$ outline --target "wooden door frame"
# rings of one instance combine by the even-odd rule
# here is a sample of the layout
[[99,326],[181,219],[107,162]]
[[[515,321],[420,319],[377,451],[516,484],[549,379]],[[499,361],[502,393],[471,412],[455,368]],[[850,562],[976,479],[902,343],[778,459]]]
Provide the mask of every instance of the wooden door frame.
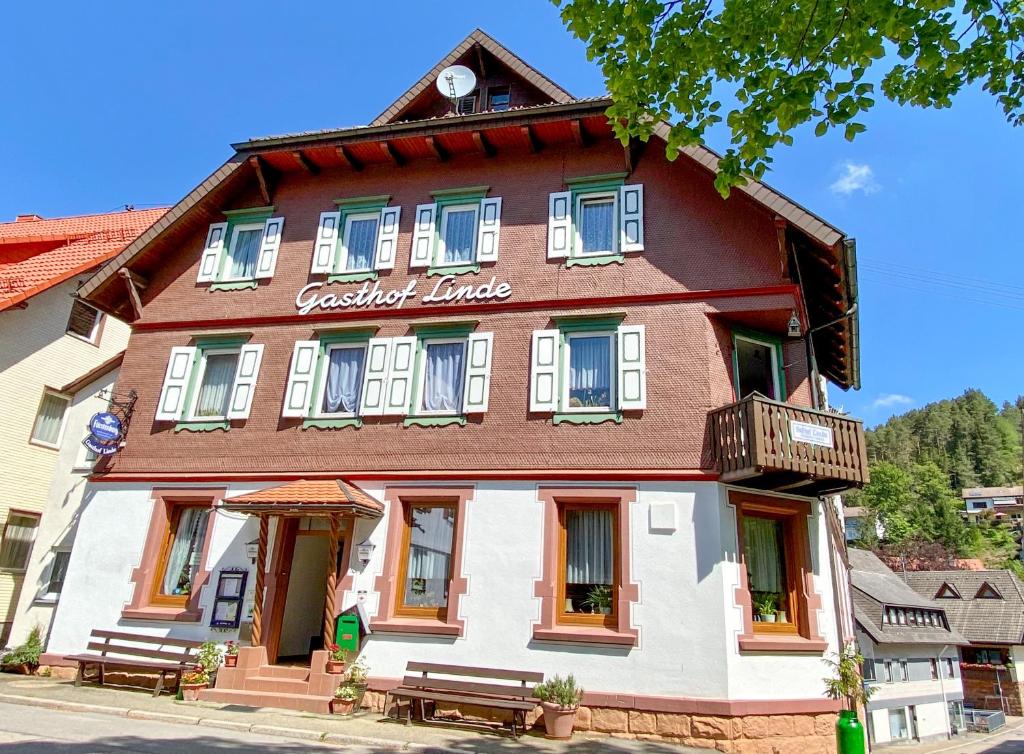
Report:
[[274,664],[277,659],[285,605],[299,519],[288,517],[280,517],[276,528],[274,549],[271,561],[270,577],[265,603],[264,612],[269,618],[264,644],[267,652],[268,663]]

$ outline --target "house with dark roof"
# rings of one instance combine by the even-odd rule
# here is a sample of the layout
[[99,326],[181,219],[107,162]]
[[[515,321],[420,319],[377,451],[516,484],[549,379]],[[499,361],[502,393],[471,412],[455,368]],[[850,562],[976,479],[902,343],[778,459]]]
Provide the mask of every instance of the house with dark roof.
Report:
[[78,442],[84,435],[83,425],[68,426],[67,415],[75,397],[63,388],[123,351],[130,329],[120,320],[73,296],[80,285],[100,267],[127,247],[138,235],[164,214],[164,208],[45,219],[35,214],[21,214],[12,222],[0,222],[0,407],[0,456],[3,460],[0,475],[0,649],[7,644],[22,590],[35,597],[42,585],[25,581],[34,547],[49,548],[49,543],[37,542],[41,514],[47,506],[65,434],[73,434]]
[[960,676],[958,646],[967,642],[951,625],[941,605],[917,593],[870,551],[849,548],[851,588],[858,644],[864,659],[864,680],[874,690],[867,704],[867,727],[870,743],[877,745],[948,737],[952,730],[963,730],[963,689]]
[[943,607],[953,628],[963,635],[968,643],[961,648],[961,665],[966,704],[985,709],[1002,709],[1007,715],[1024,715],[1024,685],[1019,677],[1019,668],[1024,667],[1024,586],[1010,570],[953,571],[907,571],[904,579],[917,593]]

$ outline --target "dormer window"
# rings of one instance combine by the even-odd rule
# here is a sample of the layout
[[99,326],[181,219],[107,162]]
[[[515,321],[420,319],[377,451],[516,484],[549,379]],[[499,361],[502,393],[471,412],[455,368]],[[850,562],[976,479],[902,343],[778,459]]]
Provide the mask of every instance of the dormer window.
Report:
[[975,596],[975,599],[1002,599],[1001,593],[993,586],[988,582],[983,582]]
[[955,587],[946,581],[939,589],[934,598],[937,599],[962,599],[961,595]]

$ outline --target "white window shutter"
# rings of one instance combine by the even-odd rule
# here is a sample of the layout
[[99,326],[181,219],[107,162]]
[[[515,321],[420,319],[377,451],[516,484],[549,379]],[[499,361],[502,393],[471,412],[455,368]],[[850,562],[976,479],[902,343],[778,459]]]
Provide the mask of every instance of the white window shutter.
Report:
[[492,332],[470,334],[467,341],[467,352],[466,369],[464,381],[463,412],[467,414],[483,413],[488,410],[490,377],[492,356],[493,338]]
[[633,184],[620,186],[619,204],[620,250],[624,252],[644,251],[643,184]]
[[318,358],[320,345],[318,341],[297,341],[294,346],[286,389],[284,404],[281,413],[282,417],[304,417],[308,415],[311,403],[314,376]]
[[385,401],[385,393],[390,366],[391,346],[392,338],[370,338],[367,347],[364,377],[361,393],[361,404],[359,414],[365,416],[382,415]]
[[395,264],[401,206],[395,207],[385,207],[381,209],[378,230],[375,259],[375,268],[381,270],[394,268]]
[[500,197],[495,197],[481,200],[477,250],[477,260],[481,262],[492,262],[498,260],[501,209],[502,201]]
[[618,327],[617,340],[617,362],[618,372],[617,376],[619,408],[623,410],[646,409],[645,327],[641,325],[622,325]]
[[533,412],[546,413],[555,412],[558,407],[558,378],[560,331],[556,329],[533,331],[530,377],[530,401],[529,410]]
[[392,338],[389,372],[387,381],[383,411],[383,415],[403,415],[408,413],[412,389],[412,383],[418,339],[414,336]]
[[197,349],[193,346],[172,348],[159,399],[155,420],[162,421],[176,421],[180,419],[184,408],[185,397]]
[[437,204],[417,204],[410,262],[410,268],[428,268],[431,264],[434,238]]
[[268,218],[265,223],[256,270],[255,277],[259,279],[269,279],[273,277],[276,268],[276,264],[281,241],[284,221],[284,217]]
[[571,192],[554,192],[549,195],[549,211],[547,249],[547,259],[554,259],[569,257],[572,232],[572,217],[571,210],[572,196]]
[[215,281],[222,253],[225,248],[225,238],[228,227],[228,222],[210,224],[200,263],[197,282],[210,282]]
[[264,350],[264,344],[252,344],[243,346],[240,350],[239,357],[227,414],[227,419],[248,419]]
[[337,246],[341,214],[339,210],[331,212],[322,212],[320,216],[317,234],[315,241],[310,273],[317,274],[328,274],[333,272],[334,257]]

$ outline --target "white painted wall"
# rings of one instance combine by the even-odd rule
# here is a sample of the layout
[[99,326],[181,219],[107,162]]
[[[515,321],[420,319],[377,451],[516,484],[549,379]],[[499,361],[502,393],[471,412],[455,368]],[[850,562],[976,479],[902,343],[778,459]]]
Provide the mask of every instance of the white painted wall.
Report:
[[[632,649],[532,642],[532,626],[540,617],[540,599],[533,596],[535,580],[541,579],[544,505],[538,502],[535,483],[483,481],[466,508],[463,571],[469,587],[461,602],[460,616],[466,620],[465,636],[456,639],[416,636],[372,635],[363,650],[374,677],[402,677],[406,661],[415,660],[540,670],[548,674],[572,672],[586,689],[597,691],[724,699],[821,698],[823,669],[821,656],[765,653],[739,655],[736,638],[742,630],[742,615],[732,596],[740,575],[737,563],[735,516],[723,487],[714,483],[642,483],[630,514],[631,580],[639,585],[639,600],[632,609],[632,624],[640,628],[640,645]],[[69,653],[83,649],[90,628],[130,626],[132,630],[200,638],[207,637],[211,594],[204,592],[201,602],[208,609],[202,625],[122,622],[119,612],[130,597],[130,573],[140,557],[153,505],[145,485],[98,485],[82,520],[65,592],[55,623],[50,651]],[[350,565],[355,584],[343,597],[343,609],[360,600],[371,617],[379,611],[374,582],[383,569],[389,510],[380,521],[358,521],[352,542],[368,539],[377,546],[365,569],[353,556]],[[212,568],[252,566],[244,556],[244,543],[257,535],[255,520],[244,524],[221,513],[213,522]],[[823,600],[818,624],[835,652],[836,646],[828,552],[820,512],[809,519],[816,588]],[[675,532],[651,532],[648,511],[653,502],[676,505],[679,526]],[[383,500],[383,482],[364,487],[368,493]],[[252,491],[255,487],[230,486],[229,497]]]

